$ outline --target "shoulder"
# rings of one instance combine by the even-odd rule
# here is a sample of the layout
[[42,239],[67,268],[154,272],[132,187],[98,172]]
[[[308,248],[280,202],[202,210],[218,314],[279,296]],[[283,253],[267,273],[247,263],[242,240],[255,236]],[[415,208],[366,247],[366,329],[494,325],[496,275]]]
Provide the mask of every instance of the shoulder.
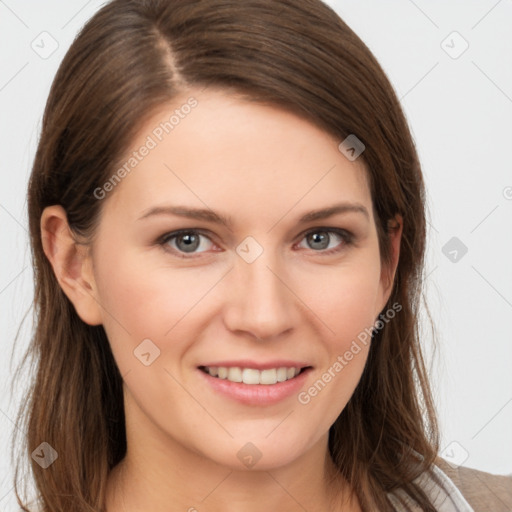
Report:
[[465,499],[476,512],[492,510],[494,512],[508,512],[512,511],[512,475],[497,475],[462,466],[454,467],[445,460],[440,457],[436,458],[436,466],[450,479],[460,492]]
[[[435,510],[439,512],[476,512],[462,494],[455,484],[438,466],[434,464],[428,470],[423,472],[413,481],[428,497]],[[403,488],[398,488],[390,494],[388,492],[388,497],[396,512],[420,512],[423,510],[418,503],[409,496]]]
[[[435,508],[439,512],[512,512],[512,475],[497,475],[461,466],[455,468],[442,458],[437,457],[433,466],[414,480],[429,497]],[[408,511],[420,511],[419,507],[411,503],[410,497],[406,495],[403,489],[399,489],[389,495],[390,500],[397,512]],[[406,502],[399,503],[398,497]]]

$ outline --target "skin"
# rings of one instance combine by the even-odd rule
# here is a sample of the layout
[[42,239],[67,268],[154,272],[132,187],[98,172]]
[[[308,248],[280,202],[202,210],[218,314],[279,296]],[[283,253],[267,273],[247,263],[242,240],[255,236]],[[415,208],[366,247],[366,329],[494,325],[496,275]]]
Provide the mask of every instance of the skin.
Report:
[[[92,244],[77,244],[68,227],[64,210],[59,205],[46,208],[40,220],[45,250],[61,286],[83,321],[92,325],[103,324],[123,379],[128,451],[124,460],[110,473],[107,489],[107,512],[163,511],[361,510],[346,481],[334,473],[327,447],[329,429],[352,395],[364,368],[370,345],[366,345],[308,404],[300,404],[296,394],[270,406],[245,405],[221,395],[206,385],[196,367],[209,361],[248,359],[260,361],[287,359],[306,361],[312,368],[302,389],[307,390],[346,351],[361,332],[373,325],[389,299],[398,260],[402,223],[392,237],[393,264],[382,268],[371,197],[362,160],[349,161],[338,149],[339,142],[313,124],[279,108],[249,102],[218,90],[193,91],[165,106],[141,128],[128,153],[138,149],[159,123],[193,95],[199,103],[102,201],[102,215]],[[232,218],[230,228],[208,221],[161,214],[138,220],[150,207],[176,205],[209,209]],[[364,205],[368,214],[348,212],[301,224],[298,219],[305,213],[344,201]],[[191,256],[176,239],[159,246],[158,237],[184,228],[202,230],[201,244]],[[134,356],[134,350],[146,338],[159,348],[160,356],[147,367]],[[264,252],[249,264],[235,250],[248,235],[255,239]],[[252,468],[245,467],[236,455],[250,441],[263,455]],[[311,230],[331,237],[327,250],[305,235]],[[351,245],[327,229],[345,229],[354,235]]]

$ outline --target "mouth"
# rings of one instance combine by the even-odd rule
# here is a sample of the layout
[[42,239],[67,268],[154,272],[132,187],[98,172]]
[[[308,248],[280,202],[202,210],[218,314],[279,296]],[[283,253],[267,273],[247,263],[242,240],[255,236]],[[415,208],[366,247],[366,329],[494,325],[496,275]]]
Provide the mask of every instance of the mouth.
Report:
[[216,379],[229,381],[235,383],[242,383],[248,385],[273,385],[292,380],[311,368],[311,366],[282,366],[271,368],[260,369],[238,366],[200,366],[199,369],[210,376]]
[[262,407],[286,403],[300,392],[306,383],[314,367],[303,361],[284,359],[277,359],[265,362],[246,359],[240,360],[209,361],[202,365],[197,367],[197,372],[210,391],[216,396],[241,403],[245,405]]

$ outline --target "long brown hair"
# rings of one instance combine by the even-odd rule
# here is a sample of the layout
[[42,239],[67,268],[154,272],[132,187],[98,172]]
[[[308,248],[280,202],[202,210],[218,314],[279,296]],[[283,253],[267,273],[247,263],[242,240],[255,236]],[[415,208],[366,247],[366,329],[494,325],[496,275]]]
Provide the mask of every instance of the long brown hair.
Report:
[[[138,129],[162,105],[193,86],[219,88],[241,94],[248,100],[279,106],[307,119],[341,141],[352,133],[367,146],[362,155],[371,190],[382,264],[390,264],[389,221],[399,212],[404,222],[397,272],[389,304],[400,303],[402,311],[374,333],[367,363],[354,394],[330,430],[329,447],[334,462],[356,492],[364,510],[393,511],[387,494],[401,488],[426,511],[436,510],[414,479],[434,464],[439,448],[437,420],[420,345],[419,322],[426,236],[426,210],[424,184],[414,143],[395,92],[370,50],[330,7],[318,0],[113,0],[99,10],[86,24],[69,49],[52,84],[43,119],[42,129],[28,189],[28,211],[35,284],[35,332],[18,371],[31,358],[37,367],[18,415],[19,430],[25,432],[19,462],[29,462],[42,512],[103,511],[107,475],[126,453],[122,380],[103,327],[84,324],[62,290],[42,249],[40,219],[45,206],[62,204],[73,232],[90,239],[98,223],[102,203],[93,192],[110,178]],[[61,459],[44,470],[29,455],[44,441],[55,449]],[[28,512],[18,493],[19,467],[16,463],[15,490],[19,504]]]

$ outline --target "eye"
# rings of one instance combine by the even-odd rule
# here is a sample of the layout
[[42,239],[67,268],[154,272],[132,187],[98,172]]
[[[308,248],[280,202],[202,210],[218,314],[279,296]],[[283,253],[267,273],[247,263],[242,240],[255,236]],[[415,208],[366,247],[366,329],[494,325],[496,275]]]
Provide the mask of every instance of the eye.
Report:
[[[353,235],[345,230],[334,228],[316,228],[305,233],[303,240],[305,240],[309,247],[305,248],[311,248],[317,252],[321,252],[327,254],[335,253],[342,250],[346,246],[351,244],[353,240]],[[331,243],[334,240],[339,242],[333,246]]]
[[[211,247],[213,243],[206,235],[196,230],[180,230],[165,235],[160,239],[159,244],[163,246],[165,249],[169,249],[176,253],[182,257],[188,257],[183,254],[193,254],[199,252],[203,252]],[[203,249],[198,251],[197,249]]]
[[[166,250],[171,252],[182,258],[190,258],[199,253],[205,252],[216,246],[207,234],[195,229],[184,229],[165,234],[158,240],[158,244]],[[304,234],[302,240],[306,241],[309,247],[304,247],[323,254],[331,254],[339,252],[345,247],[353,243],[353,235],[345,230],[334,228],[327,228],[321,227],[310,230]],[[335,245],[331,245],[334,239]]]

